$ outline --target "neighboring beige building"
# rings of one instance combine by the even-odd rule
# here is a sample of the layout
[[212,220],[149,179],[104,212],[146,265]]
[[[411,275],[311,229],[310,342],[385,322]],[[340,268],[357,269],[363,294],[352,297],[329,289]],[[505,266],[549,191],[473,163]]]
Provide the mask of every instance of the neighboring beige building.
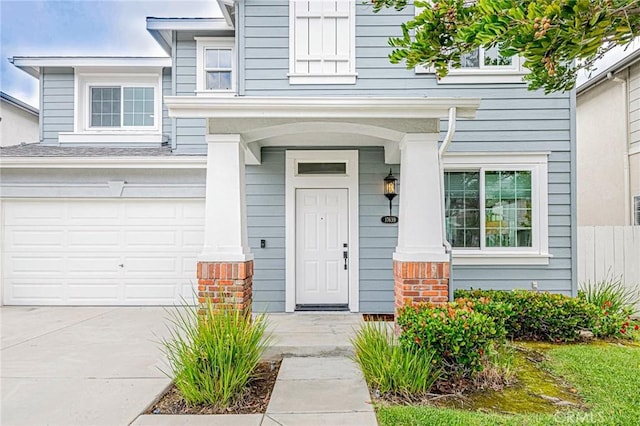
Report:
[[577,88],[577,218],[579,226],[618,225],[640,225],[640,49]]
[[35,143],[39,142],[39,110],[3,92],[0,92],[0,146],[4,147],[24,143]]

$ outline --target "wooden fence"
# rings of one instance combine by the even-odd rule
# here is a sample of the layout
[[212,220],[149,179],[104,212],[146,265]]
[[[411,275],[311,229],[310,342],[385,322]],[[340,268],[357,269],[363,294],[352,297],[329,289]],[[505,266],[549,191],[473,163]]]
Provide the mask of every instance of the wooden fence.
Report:
[[622,277],[626,285],[630,287],[640,288],[640,226],[579,226],[578,231],[578,281],[580,285],[587,281],[595,282],[610,277]]

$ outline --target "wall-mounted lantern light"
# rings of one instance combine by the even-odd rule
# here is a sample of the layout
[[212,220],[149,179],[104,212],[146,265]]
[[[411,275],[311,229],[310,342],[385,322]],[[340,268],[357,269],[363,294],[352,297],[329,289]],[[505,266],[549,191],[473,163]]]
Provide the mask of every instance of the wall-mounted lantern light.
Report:
[[389,202],[389,206],[390,212],[389,216],[383,216],[381,219],[383,223],[398,223],[398,218],[392,215],[392,201],[397,195],[397,178],[394,177],[391,168],[389,173],[384,179],[384,195],[388,198]]

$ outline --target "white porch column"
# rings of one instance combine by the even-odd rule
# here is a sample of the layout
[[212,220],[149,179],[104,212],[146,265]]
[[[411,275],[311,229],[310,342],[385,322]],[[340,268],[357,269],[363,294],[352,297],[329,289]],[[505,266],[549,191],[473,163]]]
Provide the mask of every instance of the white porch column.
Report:
[[203,251],[198,260],[202,262],[240,262],[252,260],[253,256],[250,251],[248,243],[247,230],[245,168],[245,151],[244,142],[239,134],[211,134],[206,137],[208,144],[206,184],[205,219],[205,234]]
[[401,155],[401,165],[399,203],[398,244],[392,259],[403,262],[449,262],[449,257],[444,248],[442,239],[443,231],[443,223],[439,180],[438,145],[438,133],[428,133],[420,134],[416,133],[406,135],[400,143]]

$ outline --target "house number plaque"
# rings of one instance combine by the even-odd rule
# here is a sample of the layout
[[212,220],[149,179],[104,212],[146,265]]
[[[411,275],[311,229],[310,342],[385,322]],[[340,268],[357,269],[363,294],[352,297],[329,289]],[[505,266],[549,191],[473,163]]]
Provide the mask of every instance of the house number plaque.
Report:
[[382,216],[381,219],[382,223],[389,224],[393,224],[398,223],[398,217],[396,216]]

